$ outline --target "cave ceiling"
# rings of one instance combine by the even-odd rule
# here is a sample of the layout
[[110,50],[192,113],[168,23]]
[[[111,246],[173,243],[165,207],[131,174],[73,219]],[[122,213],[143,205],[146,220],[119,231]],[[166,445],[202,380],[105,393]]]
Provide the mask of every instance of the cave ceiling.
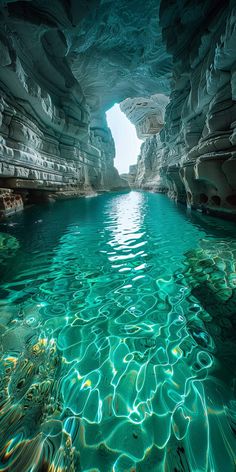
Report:
[[9,2],[2,10],[1,20],[8,32],[8,41],[24,65],[24,69],[32,76],[32,70],[36,81],[47,89],[55,102],[59,102],[62,96],[69,95],[76,102],[85,100],[95,118],[98,111],[106,110],[116,102],[120,102],[128,97],[147,97],[155,93],[169,95],[171,76],[171,56],[166,52],[159,24],[159,3],[154,0],[144,2],[132,0],[120,0],[112,1],[102,0],[86,1],[34,0],[30,1]]

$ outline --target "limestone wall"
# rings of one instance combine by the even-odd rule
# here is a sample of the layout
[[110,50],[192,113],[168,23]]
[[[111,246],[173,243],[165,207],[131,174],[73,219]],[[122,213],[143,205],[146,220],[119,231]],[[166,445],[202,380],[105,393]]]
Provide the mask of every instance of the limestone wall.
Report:
[[[123,187],[124,183],[119,177],[113,163],[115,154],[113,140],[105,119],[105,109],[100,110],[103,115],[102,124],[93,126],[92,122],[95,109],[88,105],[82,85],[74,75],[71,63],[72,34],[77,37],[71,16],[74,11],[66,10],[64,2],[60,0],[48,3],[35,1],[31,2],[4,2],[0,8],[0,89],[1,93],[0,104],[0,187],[45,191],[84,191],[99,190]],[[90,15],[90,10],[86,10],[86,15]],[[83,20],[78,16],[78,23]]]
[[148,98],[141,97],[137,97],[133,99],[128,98],[119,104],[121,109],[135,126],[136,127],[137,135],[139,139],[145,139],[151,135],[157,134],[163,128],[164,120],[165,108],[169,101],[168,97],[163,94],[156,94]]
[[115,153],[113,139],[106,123],[105,112],[116,102],[122,103],[121,107],[136,126],[138,136],[145,140],[139,156],[135,186],[166,192],[176,200],[187,201],[188,205],[232,214],[236,212],[236,182],[235,178],[236,148],[236,9],[234,1],[209,0],[172,2],[149,0],[145,2],[121,0],[115,2],[99,0],[84,2],[56,0],[44,3],[40,0],[22,1],[4,1],[0,8],[0,187],[57,191],[119,188],[127,184],[121,180],[113,164]]
[[[167,108],[165,134],[165,160],[172,174],[177,163],[181,166],[179,174],[185,188],[188,204],[195,206],[202,205],[206,207],[228,211],[236,211],[236,159],[235,137],[236,117],[235,72],[236,50],[236,7],[231,3],[230,7],[225,6],[218,11],[209,13],[209,20],[208,29],[204,28],[197,37],[197,44],[190,47],[184,58],[180,58],[176,72],[175,83],[175,90],[170,104]],[[178,46],[173,46],[173,54],[178,54]],[[166,31],[167,39],[170,34],[169,26]],[[176,195],[177,199],[179,191],[176,187]],[[175,181],[170,174],[170,180]],[[183,82],[184,72],[186,77]]]
[[164,129],[155,137],[149,137],[142,148],[138,163],[136,186],[161,190],[166,187],[169,195],[194,207],[200,207],[206,210],[218,211],[231,214],[236,212],[236,101],[236,8],[234,2],[191,2],[191,6],[186,2],[171,11],[169,3],[162,2],[160,13],[161,24],[163,29],[163,37],[166,42],[168,51],[173,55],[173,89],[166,109]]

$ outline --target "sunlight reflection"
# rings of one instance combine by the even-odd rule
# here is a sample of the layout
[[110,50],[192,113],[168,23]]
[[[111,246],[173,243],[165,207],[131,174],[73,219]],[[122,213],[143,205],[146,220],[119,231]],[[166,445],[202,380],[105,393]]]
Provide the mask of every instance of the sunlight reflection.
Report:
[[109,227],[112,237],[108,244],[110,244],[116,251],[125,250],[130,250],[130,244],[134,250],[134,248],[138,248],[139,244],[133,245],[135,241],[143,237],[144,234],[142,230],[143,219],[144,211],[143,212],[144,196],[142,193],[134,192],[130,192],[129,195],[125,194],[123,199],[120,196],[109,204],[107,213],[112,222]]

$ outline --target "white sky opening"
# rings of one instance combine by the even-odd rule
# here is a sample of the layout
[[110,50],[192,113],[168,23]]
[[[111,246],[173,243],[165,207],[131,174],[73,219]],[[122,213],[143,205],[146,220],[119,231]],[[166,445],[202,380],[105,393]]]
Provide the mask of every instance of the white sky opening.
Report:
[[108,125],[111,130],[114,141],[115,142],[116,154],[114,162],[115,167],[117,168],[120,174],[124,173],[128,173],[130,165],[137,163],[137,158],[140,152],[140,147],[143,141],[139,139],[136,134],[135,126],[131,123],[123,112],[122,113],[119,106],[120,105],[116,104],[106,112],[106,114]]

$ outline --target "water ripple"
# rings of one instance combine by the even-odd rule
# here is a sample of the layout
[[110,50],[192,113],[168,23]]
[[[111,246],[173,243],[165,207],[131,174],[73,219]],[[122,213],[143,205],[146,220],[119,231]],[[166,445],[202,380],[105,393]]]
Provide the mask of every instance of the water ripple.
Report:
[[[30,210],[23,220],[15,217],[17,225],[11,226],[2,238],[6,247],[0,250],[5,270],[1,286],[0,317],[1,352],[0,365],[1,380],[0,413],[0,471],[84,471],[117,472],[202,471],[231,472],[235,470],[234,459],[236,422],[235,395],[235,344],[236,275],[236,244],[233,225],[216,222],[215,226],[201,215],[189,216],[162,195],[132,192],[58,203],[53,207]],[[35,226],[31,223],[36,219],[42,223]]]

